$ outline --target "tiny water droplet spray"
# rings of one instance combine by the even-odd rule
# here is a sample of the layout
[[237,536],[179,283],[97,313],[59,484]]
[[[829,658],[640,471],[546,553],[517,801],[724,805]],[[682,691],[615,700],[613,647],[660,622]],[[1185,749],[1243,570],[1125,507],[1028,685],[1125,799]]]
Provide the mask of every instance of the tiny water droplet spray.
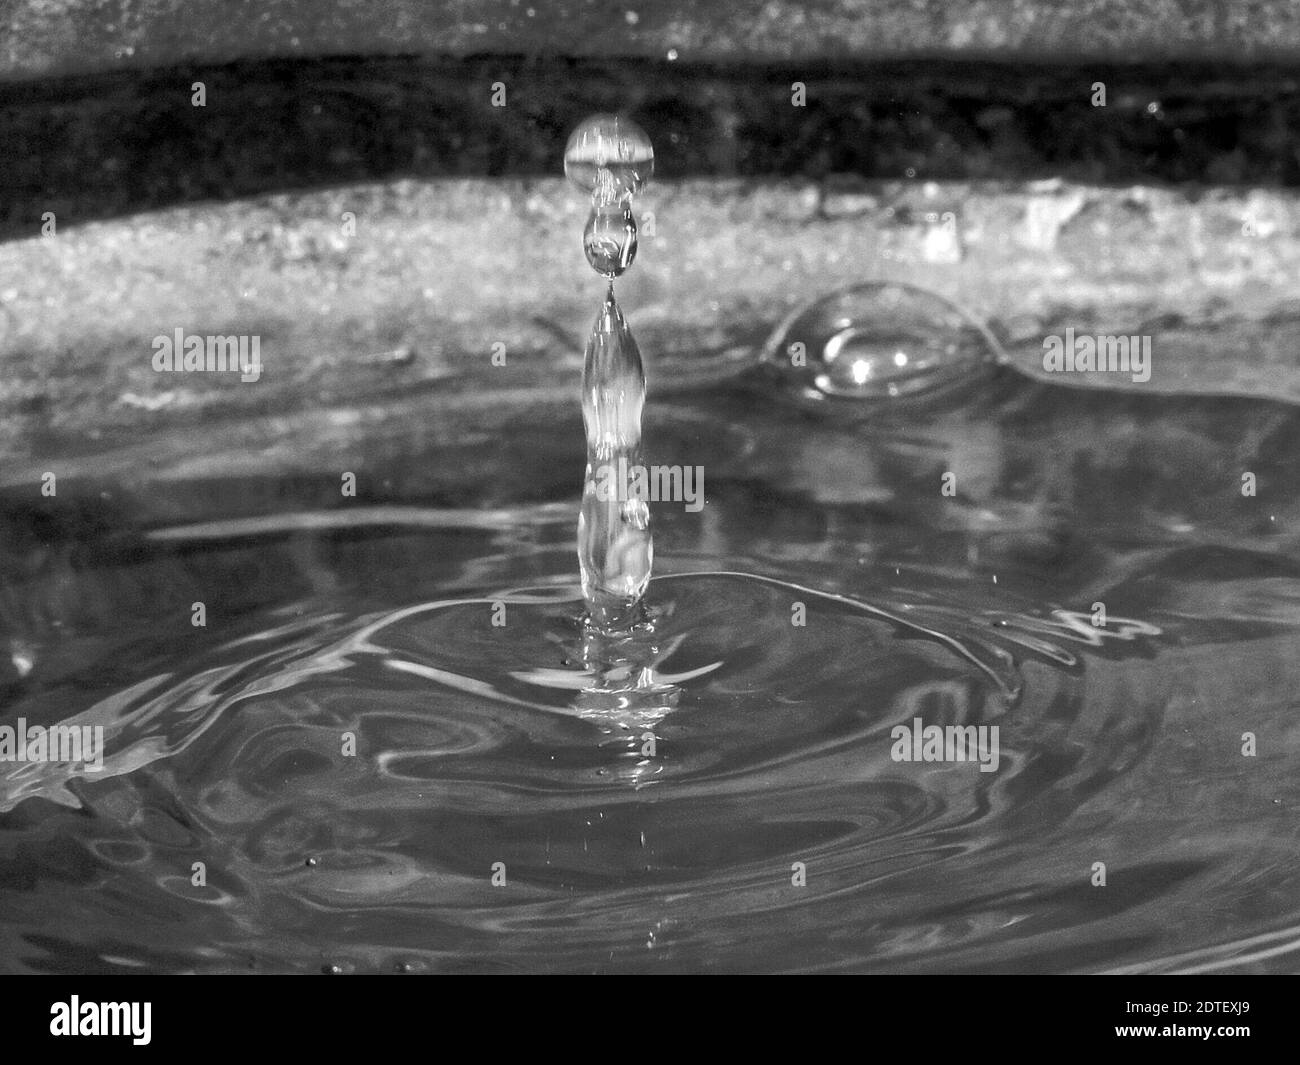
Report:
[[582,389],[587,459],[578,529],[578,554],[582,586],[591,622],[601,629],[625,628],[640,618],[642,598],[650,581],[653,558],[649,508],[641,488],[646,482],[641,440],[641,420],[645,397],[645,378],[640,353],[614,296],[614,281],[631,266],[637,251],[637,228],[631,202],[653,173],[653,150],[645,131],[622,116],[596,115],[582,122],[569,138],[563,161],[567,178],[591,197],[592,208],[582,237],[588,263],[607,281],[607,293],[586,345]]

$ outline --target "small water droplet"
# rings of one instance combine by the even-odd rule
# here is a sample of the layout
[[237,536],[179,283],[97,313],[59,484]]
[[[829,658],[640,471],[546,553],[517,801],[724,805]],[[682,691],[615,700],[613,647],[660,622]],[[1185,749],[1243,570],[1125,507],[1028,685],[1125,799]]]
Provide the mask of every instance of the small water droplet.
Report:
[[642,128],[622,115],[599,114],[584,120],[574,131],[567,142],[564,158],[564,172],[570,181],[586,193],[599,193],[604,201],[625,199],[640,191],[654,172],[654,154],[650,139]]
[[326,975],[338,975],[343,973],[343,969],[340,965],[334,964],[328,964],[323,966],[322,967],[321,972]]
[[610,280],[619,276],[633,263],[637,249],[637,226],[629,204],[625,201],[595,206],[590,214],[583,236],[584,250],[589,263],[598,272]]
[[318,859],[314,857],[308,857],[305,861],[305,865],[308,867],[315,867],[318,863]]

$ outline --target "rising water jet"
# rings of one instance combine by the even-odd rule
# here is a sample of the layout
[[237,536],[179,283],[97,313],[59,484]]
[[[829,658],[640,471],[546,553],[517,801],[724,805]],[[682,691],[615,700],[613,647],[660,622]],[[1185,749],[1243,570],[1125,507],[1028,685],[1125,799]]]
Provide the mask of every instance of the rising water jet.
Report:
[[592,198],[592,208],[584,234],[584,250],[591,267],[607,280],[607,292],[586,344],[582,388],[582,405],[586,435],[586,468],[578,528],[578,554],[582,587],[591,623],[601,630],[617,630],[634,624],[642,615],[642,599],[651,578],[653,550],[648,503],[636,489],[611,494],[603,490],[601,471],[610,467],[642,467],[641,420],[645,399],[645,378],[640,353],[615,298],[614,281],[634,262],[638,233],[630,202],[653,172],[653,150],[648,137],[637,125],[620,116],[598,115],[583,121],[570,137],[564,159],[566,176]]

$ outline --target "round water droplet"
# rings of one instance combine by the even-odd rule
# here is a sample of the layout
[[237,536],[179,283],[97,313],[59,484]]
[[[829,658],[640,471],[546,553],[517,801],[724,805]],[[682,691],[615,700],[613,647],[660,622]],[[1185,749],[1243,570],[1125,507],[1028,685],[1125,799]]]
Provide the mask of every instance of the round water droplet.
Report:
[[798,385],[801,394],[808,398],[844,397],[860,399],[893,399],[927,393],[964,381],[1004,358],[999,344],[985,326],[954,303],[924,289],[900,283],[874,282],[843,289],[798,308],[777,327],[765,346],[762,359]]
[[598,203],[609,203],[626,198],[640,191],[653,174],[654,164],[653,148],[647,134],[635,123],[625,117],[602,114],[585,119],[572,133],[565,148],[564,167],[566,177],[585,192],[595,194]]
[[637,226],[629,204],[623,201],[594,207],[585,226],[583,241],[585,254],[593,269],[610,280],[619,276],[633,263],[637,248]]

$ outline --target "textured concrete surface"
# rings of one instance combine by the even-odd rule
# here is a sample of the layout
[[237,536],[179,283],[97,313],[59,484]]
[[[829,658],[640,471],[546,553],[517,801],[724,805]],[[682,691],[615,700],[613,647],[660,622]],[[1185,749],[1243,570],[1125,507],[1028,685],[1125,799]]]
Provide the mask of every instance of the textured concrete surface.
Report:
[[[1048,333],[1152,334],[1152,390],[1252,393],[1299,399],[1300,156],[1293,146],[1300,84],[1293,71],[1300,15],[1291,5],[1099,0],[1052,5],[1009,0],[949,6],[937,0],[806,5],[416,3],[292,2],[197,7],[170,0],[20,0],[0,9],[0,136],[10,154],[0,242],[0,484],[29,483],[47,464],[153,463],[177,476],[221,461],[265,470],[322,440],[357,449],[394,419],[428,417],[430,445],[458,418],[546,406],[573,414],[581,345],[601,288],[579,251],[585,205],[554,175],[566,132],[589,110],[625,108],[652,130],[661,167],[644,202],[642,253],[620,290],[659,395],[740,373],[779,318],[794,305],[864,279],[900,279],[934,289],[989,322],[1018,366],[1035,373]],[[182,330],[189,335],[257,335],[265,369],[260,381],[153,372],[153,340]],[[808,106],[793,106],[790,81],[807,68]],[[511,86],[508,108],[488,102],[497,77]],[[1107,82],[1107,106],[1093,106],[1093,80]],[[192,81],[203,80],[210,99],[193,107]]]
[[[639,121],[654,139],[658,180],[709,177],[829,179],[846,174],[881,180],[1022,182],[1052,177],[1089,185],[1300,186],[1300,158],[1293,131],[1300,127],[1300,69],[1284,66],[1233,69],[1213,64],[1142,65],[883,61],[838,67],[806,77],[804,107],[792,104],[793,66],[700,67],[683,65],[489,57],[453,63],[410,59],[283,60],[63,78],[0,88],[0,144],[6,145],[6,191],[0,199],[0,237],[36,235],[48,210],[65,225],[190,202],[417,177],[555,177],[569,132],[593,111],[622,111]],[[191,86],[204,85],[204,106],[193,106]],[[497,82],[506,88],[499,108],[490,102]],[[1095,83],[1105,85],[1104,106],[1096,106]]]
[[670,57],[679,61],[780,59],[811,60],[828,56],[892,56],[922,54],[1092,56],[1102,59],[1208,56],[1245,59],[1294,56],[1300,46],[1300,8],[1273,0],[979,0],[954,5],[946,0],[831,0],[707,3],[696,0],[561,0],[460,0],[439,5],[420,0],[391,0],[381,6],[359,0],[264,0],[258,3],[193,4],[180,0],[12,0],[0,9],[0,72],[18,76],[227,60],[243,57],[379,54],[503,54]]
[[[0,484],[28,480],[50,455],[75,456],[156,439],[179,443],[194,426],[261,417],[256,443],[234,431],[229,452],[255,462],[277,443],[277,421],[303,411],[336,412],[334,428],[363,437],[367,418],[418,416],[420,399],[472,409],[570,399],[576,393],[582,342],[602,290],[579,247],[586,207],[564,181],[464,180],[365,186],[163,211],[0,245],[0,471]],[[690,387],[737,372],[787,309],[840,286],[876,277],[910,281],[953,298],[990,323],[1018,366],[1041,373],[1043,336],[1064,331],[1153,335],[1152,390],[1261,393],[1300,401],[1300,302],[1300,198],[1286,190],[1189,194],[1141,187],[1110,189],[1049,182],[1026,186],[919,183],[757,183],[697,181],[651,185],[640,207],[645,235],[637,262],[618,288],[645,355],[653,393]],[[152,339],[181,328],[188,334],[258,334],[264,371],[256,384],[208,374],[154,372]]]

